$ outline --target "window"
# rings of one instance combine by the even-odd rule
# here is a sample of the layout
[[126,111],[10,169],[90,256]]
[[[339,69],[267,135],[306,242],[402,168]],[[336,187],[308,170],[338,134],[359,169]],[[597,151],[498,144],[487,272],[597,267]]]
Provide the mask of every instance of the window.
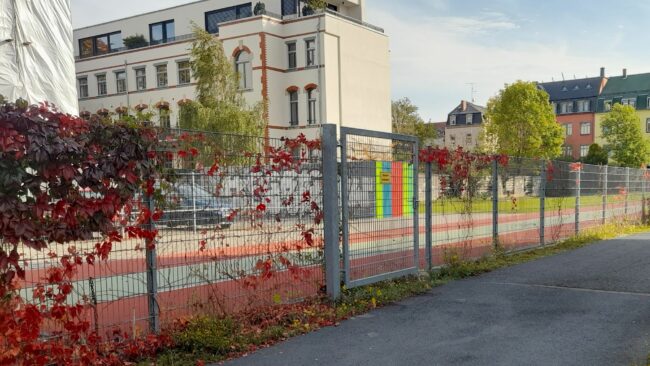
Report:
[[471,134],[467,134],[466,137],[466,144],[472,144],[472,136]]
[[648,109],[650,109],[650,97],[648,97],[646,107]]
[[577,106],[578,112],[588,112],[590,109],[590,101],[588,100],[581,100],[577,102]]
[[591,123],[589,122],[582,122],[580,125],[580,131],[581,135],[590,135],[591,133]]
[[281,2],[282,16],[290,15],[298,13],[297,12],[298,4],[298,0],[282,0]]
[[471,114],[466,114],[466,124],[469,125],[473,124],[473,114],[469,113]]
[[99,74],[101,75],[96,75],[97,80],[98,94],[98,95],[102,96],[107,94],[106,74]]
[[621,104],[624,105],[628,105],[634,107],[636,107],[636,98],[624,98],[621,100]]
[[127,91],[126,76],[126,72],[124,71],[119,71],[115,73],[116,81],[116,89],[117,93],[124,93]]
[[646,121],[646,133],[650,133],[650,118],[647,118]]
[[334,5],[328,3],[327,5],[327,9],[331,10],[335,12],[338,12],[338,6]]
[[239,90],[248,90],[252,89],[252,77],[251,56],[248,52],[242,51],[237,54],[235,61],[235,69],[238,75],[239,79]]
[[612,107],[612,101],[610,100],[605,100],[604,103],[604,110],[606,111],[610,111]]
[[146,79],[146,69],[144,68],[140,68],[135,70],[136,74],[136,89],[139,91],[146,90],[147,86]]
[[581,145],[580,148],[580,157],[582,158],[587,156],[588,155],[589,145]]
[[315,91],[316,90],[312,89],[307,91],[308,97],[308,124],[312,125],[316,123],[316,102]]
[[565,127],[566,132],[565,135],[568,136],[572,136],[573,132],[573,126],[570,122],[569,124],[566,124]]
[[573,113],[573,102],[564,102],[560,104],[561,108],[561,112],[562,114]]
[[563,152],[564,156],[571,157],[573,156],[573,147],[571,145],[567,145],[562,149],[564,150]]
[[113,33],[100,35],[79,40],[79,50],[81,58],[105,54],[118,51],[124,47],[122,39],[121,32],[115,32]]
[[177,63],[178,71],[178,83],[179,85],[188,84],[191,82],[191,77],[190,62],[188,61],[181,61]]
[[316,44],[315,39],[309,39],[305,41],[306,51],[306,65],[307,67],[316,66]]
[[553,102],[551,102],[552,109],[554,114],[557,114],[557,103]]
[[83,78],[78,78],[79,94],[79,98],[86,98],[89,96],[88,93],[88,78],[86,77],[81,77]]
[[165,108],[161,108],[160,110],[159,108],[159,123],[160,127],[165,128],[169,128],[171,127],[170,120],[170,114],[169,110]]
[[456,115],[450,115],[450,125],[456,125]]
[[288,62],[288,68],[291,69],[295,69],[297,66],[296,45],[296,42],[289,42],[288,44],[287,42]]
[[249,3],[240,5],[221,9],[205,13],[205,27],[208,32],[214,34],[219,32],[219,24],[221,23],[244,18],[252,17],[252,3]]
[[156,67],[157,85],[159,88],[168,86],[168,80],[167,67],[166,63],[161,65],[157,65]]
[[150,34],[150,44],[154,45],[157,44],[169,42],[175,38],[175,29],[174,20],[168,20],[162,22],[150,24],[149,26]]
[[290,125],[295,126],[299,125],[298,124],[298,95],[297,91],[291,91],[293,92],[289,92],[290,110]]

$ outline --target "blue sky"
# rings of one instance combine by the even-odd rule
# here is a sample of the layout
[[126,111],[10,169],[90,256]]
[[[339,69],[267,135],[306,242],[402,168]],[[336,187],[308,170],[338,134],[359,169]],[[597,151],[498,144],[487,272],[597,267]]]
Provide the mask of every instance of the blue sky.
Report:
[[[520,79],[542,81],[561,80],[563,72],[565,78],[597,76],[601,66],[606,67],[608,75],[619,75],[625,66],[632,73],[650,72],[650,38],[646,25],[650,10],[650,2],[625,0],[611,1],[593,0],[367,0],[366,21],[384,28],[391,41],[392,85],[393,98],[408,97],[420,108],[420,113],[426,120],[441,121],[446,119],[446,114],[464,99],[471,99],[471,83],[475,84],[476,103],[483,104],[507,83]],[[188,2],[187,0],[72,0],[73,24],[77,27]]]

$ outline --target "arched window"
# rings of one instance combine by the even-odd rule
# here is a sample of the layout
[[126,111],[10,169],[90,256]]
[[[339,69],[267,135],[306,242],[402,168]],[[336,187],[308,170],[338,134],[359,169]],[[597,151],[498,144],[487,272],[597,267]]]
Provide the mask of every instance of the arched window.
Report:
[[245,51],[240,51],[235,57],[235,69],[238,75],[239,79],[239,86],[240,90],[248,90],[252,89],[252,75],[251,54]]
[[290,118],[290,125],[293,126],[297,126],[299,122],[298,121],[299,117],[298,106],[298,94],[297,90],[290,90],[289,92],[289,96]]
[[316,102],[315,89],[310,89],[307,91],[308,101],[308,124],[313,125],[311,124],[316,124]]

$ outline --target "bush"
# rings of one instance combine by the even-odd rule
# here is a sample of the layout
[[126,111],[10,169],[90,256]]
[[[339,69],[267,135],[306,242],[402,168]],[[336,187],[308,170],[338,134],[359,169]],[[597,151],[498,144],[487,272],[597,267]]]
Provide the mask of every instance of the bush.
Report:
[[144,47],[148,45],[148,43],[145,38],[144,35],[138,34],[135,35],[123,38],[123,40],[124,46],[128,49],[132,49]]

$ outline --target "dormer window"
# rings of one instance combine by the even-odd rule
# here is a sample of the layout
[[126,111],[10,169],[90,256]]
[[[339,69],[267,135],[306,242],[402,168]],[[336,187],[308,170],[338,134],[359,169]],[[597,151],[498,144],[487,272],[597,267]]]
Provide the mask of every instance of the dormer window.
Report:
[[568,91],[568,88],[565,86],[563,86],[561,90],[564,92]]
[[456,115],[451,115],[450,118],[450,125],[454,126],[455,124],[456,126]]
[[579,85],[577,85],[572,89],[575,90],[579,90],[580,89]]
[[591,84],[587,84],[586,87],[586,89],[592,89],[592,85]]
[[472,115],[471,113],[466,115],[466,124],[469,125],[473,124],[473,113]]

